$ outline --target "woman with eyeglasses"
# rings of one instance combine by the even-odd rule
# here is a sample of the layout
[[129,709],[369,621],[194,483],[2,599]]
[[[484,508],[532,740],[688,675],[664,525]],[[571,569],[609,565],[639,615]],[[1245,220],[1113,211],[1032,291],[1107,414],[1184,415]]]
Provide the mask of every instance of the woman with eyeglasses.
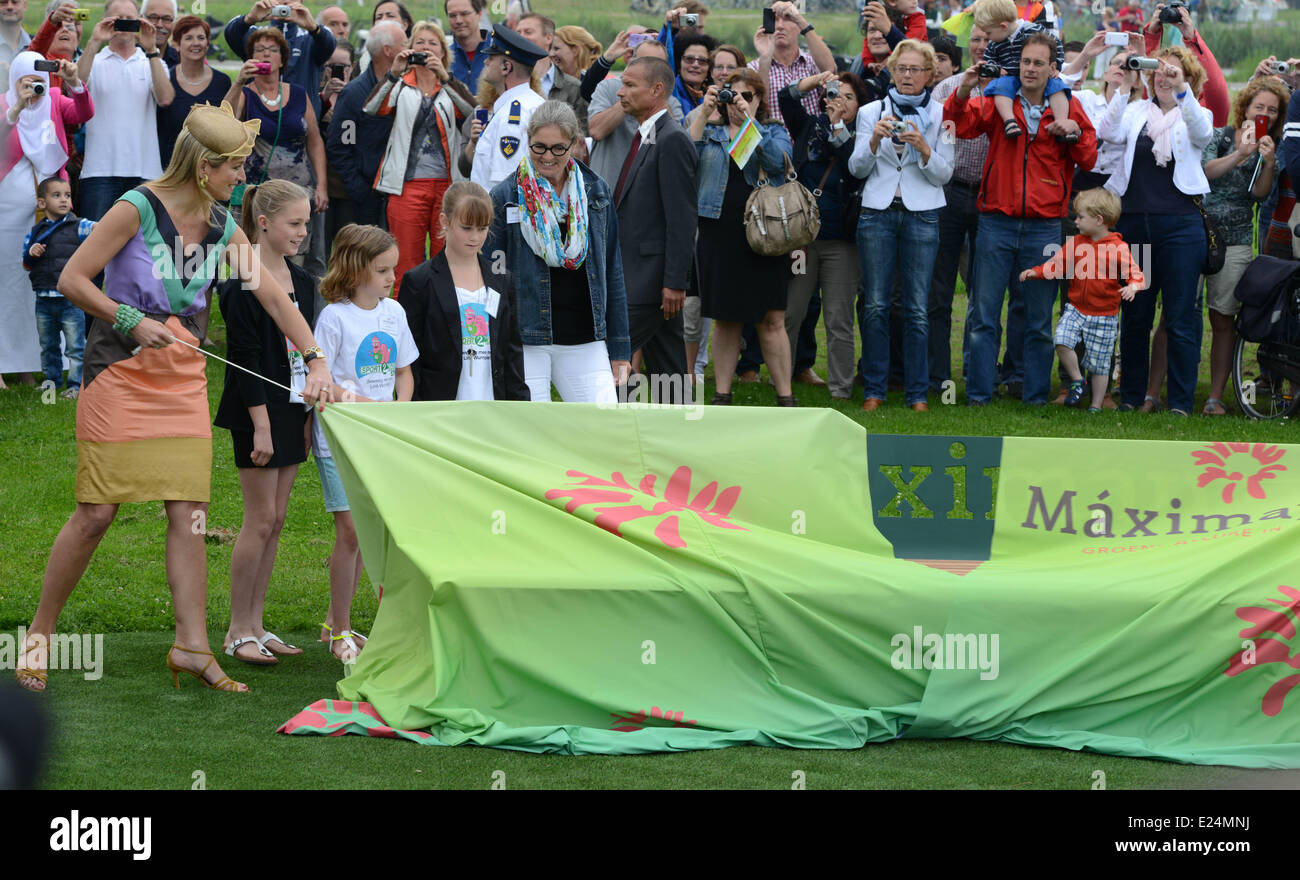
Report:
[[897,275],[903,312],[904,403],[916,412],[928,412],[928,295],[939,242],[938,212],[946,203],[943,187],[952,176],[953,138],[943,136],[943,105],[930,99],[929,83],[936,57],[930,44],[910,39],[899,42],[886,63],[894,84],[884,98],[870,103],[856,114],[856,139],[848,170],[864,179],[857,238],[865,287],[863,372],[865,398],[862,409],[871,412],[884,404],[889,370],[891,297]]
[[[754,253],[748,245],[744,227],[745,204],[758,182],[760,167],[771,177],[784,174],[784,157],[793,149],[786,128],[770,118],[765,80],[755,70],[745,69],[732,73],[723,85],[731,91],[731,101],[719,102],[720,86],[710,86],[688,130],[700,156],[697,173],[699,226],[696,261],[703,315],[712,319],[716,388],[713,405],[731,405],[735,369],[739,358],[743,324],[756,324],[760,347],[776,388],[778,406],[797,406],[791,390],[792,355],[784,325],[790,260],[788,256],[766,257]],[[729,155],[728,145],[751,120],[757,128],[761,139],[742,170]]]
[[630,340],[625,288],[618,246],[617,216],[610,189],[601,178],[570,154],[581,133],[577,117],[569,103],[550,99],[534,110],[527,127],[528,145],[515,172],[492,189],[494,220],[483,253],[503,252],[515,289],[515,302],[523,348],[525,380],[533,401],[550,401],[552,383],[566,402],[616,403],[616,383],[624,384],[630,371]]
[[687,113],[699,106],[703,98],[704,92],[710,83],[710,66],[711,54],[718,44],[714,38],[700,34],[678,37],[673,47],[674,59],[677,74],[674,93]]

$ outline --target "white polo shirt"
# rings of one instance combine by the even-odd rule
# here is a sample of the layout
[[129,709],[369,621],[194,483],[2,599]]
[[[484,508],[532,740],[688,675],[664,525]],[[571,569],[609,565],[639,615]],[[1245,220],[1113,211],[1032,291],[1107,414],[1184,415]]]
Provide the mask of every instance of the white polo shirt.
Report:
[[81,177],[124,177],[152,179],[162,174],[158,142],[156,116],[157,107],[152,91],[151,63],[138,45],[130,59],[124,59],[105,45],[95,57],[87,85],[94,105],[94,115],[85,125],[85,154]]

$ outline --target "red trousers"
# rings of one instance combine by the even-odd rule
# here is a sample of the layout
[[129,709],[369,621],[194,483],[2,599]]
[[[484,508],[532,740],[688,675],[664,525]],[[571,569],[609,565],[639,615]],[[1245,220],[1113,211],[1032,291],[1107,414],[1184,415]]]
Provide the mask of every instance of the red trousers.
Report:
[[398,297],[402,276],[407,272],[426,260],[426,238],[430,241],[429,256],[435,255],[443,248],[443,240],[439,237],[440,227],[439,218],[444,194],[452,182],[448,179],[413,179],[404,183],[402,195],[388,197],[387,212],[389,230],[398,242],[399,256],[393,293],[394,298]]

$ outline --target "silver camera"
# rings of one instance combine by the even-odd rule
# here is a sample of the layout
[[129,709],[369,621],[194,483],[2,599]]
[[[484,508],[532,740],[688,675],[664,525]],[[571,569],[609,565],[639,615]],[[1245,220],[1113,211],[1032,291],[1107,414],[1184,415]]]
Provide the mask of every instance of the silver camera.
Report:
[[679,16],[678,23],[680,27],[697,27],[699,23],[699,13],[684,13]]
[[47,89],[44,82],[37,81],[32,84],[32,89],[35,96],[40,97],[45,95]]
[[891,132],[892,130],[894,137],[906,133],[908,128],[906,122],[899,120],[895,120],[890,123]]
[[1271,66],[1273,73],[1280,76],[1288,75],[1290,72],[1290,65],[1284,61],[1274,61]]
[[834,99],[839,97],[841,90],[841,81],[833,79],[828,82],[825,87],[826,99]]
[[292,14],[292,7],[286,4],[274,5],[271,10],[271,16],[275,18],[289,18]]
[[1126,59],[1125,68],[1129,70],[1136,70],[1153,71],[1159,69],[1160,63],[1159,59],[1135,56],[1131,56]]

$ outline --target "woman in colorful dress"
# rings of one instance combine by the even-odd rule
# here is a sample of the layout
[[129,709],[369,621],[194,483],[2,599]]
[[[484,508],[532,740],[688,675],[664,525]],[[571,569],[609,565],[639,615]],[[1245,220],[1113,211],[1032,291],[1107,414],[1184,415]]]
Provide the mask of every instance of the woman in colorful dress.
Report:
[[[166,565],[176,616],[176,640],[166,659],[175,681],[181,671],[192,675],[208,688],[226,691],[248,690],[225,676],[209,649],[206,622],[207,579],[203,524],[207,514],[212,450],[204,356],[196,348],[205,335],[208,291],[224,258],[309,363],[303,398],[322,405],[329,399],[329,374],[308,325],[283,289],[260,266],[245,234],[220,204],[244,178],[243,165],[257,133],[257,123],[242,124],[226,106],[196,106],[187,119],[164,175],[127,193],[113,205],[63,271],[58,290],[74,304],[97,318],[86,342],[83,392],[78,401],[76,509],[54,542],[43,581],[41,599],[17,665],[17,681],[29,690],[45,690],[49,640],[61,611],[122,503],[163,500],[167,516]],[[186,243],[201,245],[206,258],[200,263],[186,252]],[[105,280],[102,294],[92,279],[102,271]]]

